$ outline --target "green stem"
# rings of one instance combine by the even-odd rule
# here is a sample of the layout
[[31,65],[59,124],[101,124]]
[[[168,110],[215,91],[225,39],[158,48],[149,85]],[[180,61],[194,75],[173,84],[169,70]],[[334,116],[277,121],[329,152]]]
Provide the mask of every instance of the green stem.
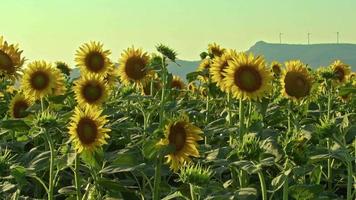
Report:
[[[207,86],[207,90],[206,105],[206,117],[205,121],[206,119],[206,124],[208,124],[209,120],[209,100],[208,89],[209,89]],[[204,144],[207,145],[207,138],[208,137],[204,136]]]
[[[283,200],[288,200],[289,185],[288,176],[287,176],[283,186]],[[286,162],[284,167],[284,171],[286,171],[288,167],[288,164],[289,160],[287,157]]]
[[50,135],[45,130],[46,137],[49,145],[50,153],[50,163],[49,180],[48,195],[48,199],[51,200],[53,200],[54,199],[53,195],[54,187],[54,160],[55,156],[54,147],[53,141]]
[[158,158],[156,162],[156,166],[154,182],[154,187],[153,200],[158,200],[160,199],[159,188],[161,180],[161,173],[162,157],[160,156],[158,156]]
[[195,185],[189,184],[190,186],[190,188],[191,200],[195,200],[194,186]]
[[81,200],[80,182],[79,169],[79,164],[78,155],[76,152],[75,159],[75,164],[74,162],[75,166],[74,170],[75,184],[77,198],[75,199],[80,200]]
[[352,164],[352,163],[348,161],[347,164],[347,174],[348,172],[347,179],[347,200],[351,200],[353,195],[352,194],[353,177]]
[[[231,125],[231,118],[232,114],[231,111],[230,92],[227,92],[227,105],[228,111],[227,122],[229,128]],[[233,138],[231,133],[230,132],[229,141],[229,145],[231,146],[233,142]]]
[[245,121],[244,110],[244,103],[242,99],[243,98],[240,98],[239,103],[239,115],[240,121],[239,119],[240,133],[240,141],[242,142],[244,134],[245,134],[245,124],[244,119]]
[[[332,160],[329,158],[327,161],[327,180],[328,190],[332,190]],[[329,152],[330,150],[330,140],[331,139],[327,138],[327,146]]]
[[262,171],[260,169],[258,172],[258,176],[260,181],[261,189],[262,196],[262,200],[267,200],[267,190],[264,176]]
[[288,117],[287,115],[288,123],[288,128],[287,135],[290,135],[291,131],[292,131],[291,126],[291,104],[289,101],[288,106],[288,111],[287,109],[288,113]]

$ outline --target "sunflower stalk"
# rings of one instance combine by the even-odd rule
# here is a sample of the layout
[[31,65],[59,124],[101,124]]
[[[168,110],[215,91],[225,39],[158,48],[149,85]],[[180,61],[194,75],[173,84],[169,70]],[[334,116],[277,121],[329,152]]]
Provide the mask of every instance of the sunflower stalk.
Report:
[[258,171],[258,176],[260,181],[261,189],[262,196],[262,200],[266,200],[268,199],[267,194],[267,190],[265,180],[263,173],[263,171],[261,170]]
[[196,200],[195,193],[194,187],[195,188],[193,184],[189,183],[191,184],[189,184],[190,188],[191,200]]
[[44,131],[46,138],[46,139],[48,142],[49,147],[50,151],[50,164],[49,179],[48,196],[48,200],[53,200],[54,198],[53,194],[54,192],[54,162],[55,156],[53,140],[52,139],[48,132],[46,130]]
[[75,158],[74,169],[75,185],[77,198],[75,199],[80,200],[81,200],[80,182],[79,169],[79,164],[78,155],[76,152]]
[[[231,125],[231,119],[232,115],[231,110],[231,99],[230,92],[227,92],[227,102],[226,100],[227,104],[228,111],[227,122],[229,128]],[[229,141],[229,145],[232,146],[233,142],[233,137],[231,133],[230,132]]]

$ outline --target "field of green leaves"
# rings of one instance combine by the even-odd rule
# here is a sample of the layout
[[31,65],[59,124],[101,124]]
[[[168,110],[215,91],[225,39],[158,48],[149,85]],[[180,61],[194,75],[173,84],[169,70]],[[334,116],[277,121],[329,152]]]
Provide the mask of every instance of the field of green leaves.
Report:
[[[87,43],[78,48],[75,60],[81,76],[74,79],[69,75],[73,69],[63,62],[30,61],[25,59],[18,45],[10,44],[0,36],[0,199],[66,199],[70,200],[101,199],[165,199],[222,199],[262,200],[283,199],[313,200],[341,199],[354,200],[356,195],[356,76],[343,61],[336,61],[329,66],[319,67],[315,70],[298,60],[282,63],[267,63],[261,55],[254,55],[225,49],[216,44],[211,44],[200,54],[201,64],[185,77],[174,76],[166,69],[169,63],[175,63],[178,55],[170,48],[164,45],[157,45],[156,52],[147,53],[140,49],[128,48],[117,58],[99,42]],[[176,68],[185,68],[177,64]]]

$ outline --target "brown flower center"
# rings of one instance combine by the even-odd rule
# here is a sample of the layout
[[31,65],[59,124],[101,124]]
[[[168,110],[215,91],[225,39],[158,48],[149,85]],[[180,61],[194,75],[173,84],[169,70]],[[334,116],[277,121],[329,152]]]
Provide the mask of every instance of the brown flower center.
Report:
[[184,125],[184,123],[180,122],[179,122],[174,125],[172,125],[169,131],[169,138],[168,136],[169,144],[175,146],[175,152],[178,152],[183,149],[184,145],[185,146],[187,135]]
[[87,82],[82,88],[82,95],[85,100],[89,103],[93,103],[100,99],[102,97],[104,88],[99,84],[94,82]]
[[8,73],[13,73],[15,70],[13,62],[10,56],[4,52],[0,50],[0,71],[6,71]]
[[279,65],[274,65],[273,64],[272,69],[275,75],[276,74],[277,75],[281,73],[281,70]]
[[36,71],[31,75],[30,82],[31,86],[36,90],[42,90],[46,89],[49,85],[50,81],[49,77],[47,73],[42,71]]
[[147,72],[146,68],[146,64],[145,60],[139,57],[132,57],[127,60],[126,65],[125,71],[127,75],[130,79],[136,80],[140,80],[144,78],[145,77]]
[[218,48],[213,48],[212,47],[211,52],[214,56],[220,57],[223,53],[223,51]]
[[309,82],[306,77],[302,74],[297,72],[288,72],[284,80],[285,84],[285,90],[288,95],[293,97],[300,98],[304,97],[308,95],[310,91],[310,86]]
[[99,52],[97,52],[93,51],[95,52],[90,52],[85,58],[85,64],[87,67],[89,71],[96,72],[96,73],[102,70],[105,66],[105,59],[103,55]]
[[249,92],[253,92],[259,89],[262,85],[262,78],[259,72],[255,69],[251,67],[247,66],[240,66],[236,71],[234,77],[235,84],[243,91]]
[[25,101],[20,100],[20,101],[15,102],[14,104],[13,111],[12,110],[14,118],[23,118],[27,116],[26,110],[29,106],[27,102]]
[[82,118],[78,123],[76,131],[78,136],[81,143],[86,144],[92,144],[96,139],[98,135],[98,128],[94,120],[93,120],[89,118]]
[[343,69],[339,67],[335,69],[335,75],[338,80],[341,81],[344,79],[345,75],[345,73]]
[[184,87],[182,82],[178,80],[172,80],[171,87],[173,89],[175,89],[180,90],[184,88],[182,87]]

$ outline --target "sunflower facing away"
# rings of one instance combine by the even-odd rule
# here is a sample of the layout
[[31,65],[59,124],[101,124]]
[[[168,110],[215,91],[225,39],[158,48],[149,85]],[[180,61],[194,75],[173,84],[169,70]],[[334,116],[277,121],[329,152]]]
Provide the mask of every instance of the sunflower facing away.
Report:
[[295,61],[290,61],[285,63],[286,68],[282,73],[281,80],[280,78],[282,89],[281,94],[283,94],[287,97],[292,99],[293,100],[300,100],[303,98],[307,97],[309,95],[312,88],[312,78],[308,70],[304,64],[301,61],[297,60],[293,60]]
[[100,106],[107,97],[108,95],[109,89],[102,76],[101,76],[97,74],[86,74],[76,81],[73,89],[75,93],[75,98],[79,105],[83,105],[88,104],[94,106]]
[[222,56],[214,58],[210,69],[210,73],[212,81],[213,82],[215,82],[219,88],[223,91],[227,88],[224,87],[224,79],[226,76],[224,71],[228,66],[228,61],[231,60],[238,55],[236,51],[234,50],[227,50]]
[[147,53],[143,53],[141,49],[128,48],[128,49],[124,51],[121,55],[121,58],[119,62],[119,73],[120,79],[125,85],[129,85],[132,81],[136,86],[141,86],[146,84],[148,81],[150,77],[151,73],[149,69],[148,70],[149,57]]
[[69,128],[69,132],[70,138],[73,143],[76,150],[80,153],[84,150],[85,151],[93,152],[98,148],[100,148],[103,144],[107,144],[106,139],[109,138],[108,131],[109,133],[110,129],[104,127],[108,121],[105,115],[101,115],[102,111],[94,107],[85,106],[82,108],[76,107],[73,115],[71,118],[71,122]]
[[350,67],[346,64],[342,63],[340,60],[336,60],[336,61],[332,63],[331,67],[334,74],[334,76],[339,83],[345,83],[348,77],[348,76],[351,72]]
[[[211,66],[211,60],[210,58],[206,58],[202,60],[199,65],[197,69],[198,72],[202,72],[207,71],[205,72],[209,73]],[[207,75],[198,75],[198,80],[200,80],[202,82],[208,82],[209,77],[207,76],[210,74],[205,74]]]
[[86,43],[79,47],[79,50],[76,51],[76,55],[75,60],[77,64],[80,68],[82,74],[87,73],[91,73],[104,75],[108,70],[111,64],[110,59],[107,57],[111,54],[110,50],[103,50],[103,44],[99,42],[97,42],[91,41],[90,43]]
[[224,87],[224,91],[231,91],[232,95],[237,98],[247,99],[252,100],[258,100],[271,91],[272,86],[271,85],[272,75],[269,69],[265,67],[265,62],[263,58],[259,56],[255,57],[252,54],[240,53],[232,60],[228,61],[229,65],[227,69],[225,69],[226,75]]
[[222,55],[225,51],[225,49],[220,47],[221,46],[215,43],[211,43],[213,44],[208,44],[208,52],[210,56],[214,57],[218,57],[222,56]]
[[25,58],[21,58],[21,53],[23,52],[19,50],[18,45],[9,45],[5,40],[4,42],[3,36],[0,36],[0,77],[5,77],[13,80],[17,80],[19,77],[21,68],[25,61]]
[[282,71],[281,68],[281,64],[279,62],[275,61],[273,61],[270,66],[274,75],[274,76],[278,76],[280,75]]
[[25,96],[19,93],[12,98],[12,99],[10,103],[9,110],[9,111],[11,118],[23,118],[27,116],[29,114],[25,111],[31,106],[31,101],[26,98],[25,97]]
[[171,89],[182,90],[185,88],[185,84],[183,80],[182,81],[181,77],[174,75],[171,83],[171,87],[170,87]]
[[199,157],[199,153],[197,147],[197,141],[202,140],[201,134],[203,133],[200,128],[197,127],[190,123],[187,116],[184,116],[180,119],[171,121],[165,128],[164,135],[165,133],[165,138],[160,140],[157,144],[166,146],[167,145],[171,145],[174,147],[174,151],[166,156],[167,160],[165,163],[170,164],[170,168],[176,172],[185,162],[189,162],[190,160],[189,156]]
[[21,86],[25,96],[30,99],[33,100],[37,100],[53,94],[53,90],[54,90],[57,84],[57,80],[54,74],[55,74],[56,69],[54,68],[48,63],[44,61],[35,61],[31,63],[30,63],[24,73]]

